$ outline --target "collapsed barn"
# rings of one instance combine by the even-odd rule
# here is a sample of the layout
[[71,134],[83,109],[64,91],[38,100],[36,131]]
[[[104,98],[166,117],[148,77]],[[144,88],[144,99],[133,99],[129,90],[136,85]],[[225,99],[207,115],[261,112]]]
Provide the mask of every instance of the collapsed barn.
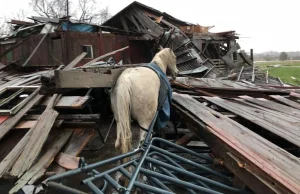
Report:
[[[105,146],[109,137],[113,136],[113,121],[108,100],[107,89],[111,88],[124,69],[149,63],[159,48],[171,48],[176,55],[179,75],[172,84],[174,94],[172,112],[172,121],[169,126],[160,136],[188,149],[180,147],[181,155],[177,146],[169,144],[159,148],[152,147],[157,153],[147,154],[148,163],[158,168],[150,168],[146,165],[139,169],[150,181],[145,184],[133,179],[132,183],[135,187],[155,193],[170,193],[178,191],[173,187],[178,187],[190,193],[204,192],[213,193],[300,193],[299,167],[299,120],[300,111],[298,87],[284,85],[280,80],[270,77],[253,66],[253,58],[239,51],[238,36],[234,31],[215,33],[208,32],[210,28],[185,22],[135,1],[100,26],[75,22],[70,18],[53,18],[31,17],[33,22],[11,21],[15,28],[11,35],[0,40],[0,96],[0,148],[0,173],[2,180],[10,180],[17,183],[9,192],[14,193],[28,185],[37,185],[47,178],[78,167],[84,168],[84,163],[78,157],[91,140],[101,142],[101,146]],[[107,193],[107,187],[113,187],[120,192],[125,189],[110,178],[109,168],[100,173],[91,168],[87,170],[90,176],[98,177],[101,181],[96,184],[89,177],[83,181],[85,186],[96,193]],[[132,174],[119,167],[115,170],[128,175],[128,179],[132,181]],[[163,154],[171,157],[158,159],[157,155]],[[138,159],[132,161],[132,165],[137,168]],[[112,145],[106,149],[114,150]],[[186,157],[187,154],[195,157]]]

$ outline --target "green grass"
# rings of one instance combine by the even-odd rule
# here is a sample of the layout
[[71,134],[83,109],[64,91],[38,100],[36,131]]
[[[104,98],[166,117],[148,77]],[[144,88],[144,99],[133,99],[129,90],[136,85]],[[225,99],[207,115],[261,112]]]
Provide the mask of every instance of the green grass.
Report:
[[[270,62],[256,62],[255,65],[259,67],[261,69],[269,72],[269,76],[271,76],[275,78],[279,77],[284,83],[300,86],[300,61],[280,61],[272,62],[274,61]],[[279,65],[278,64],[282,66],[278,67],[268,67],[274,65]],[[293,77],[297,79],[295,79],[291,78]]]

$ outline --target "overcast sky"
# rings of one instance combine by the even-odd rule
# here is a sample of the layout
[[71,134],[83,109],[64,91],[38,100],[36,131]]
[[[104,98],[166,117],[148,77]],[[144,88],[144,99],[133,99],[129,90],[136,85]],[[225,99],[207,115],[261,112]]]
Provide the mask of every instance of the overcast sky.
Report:
[[[140,2],[164,12],[166,12],[175,17],[182,20],[193,23],[197,23],[201,25],[208,26],[214,25],[215,27],[210,31],[214,32],[231,30],[235,30],[240,36],[239,42],[242,48],[247,51],[253,48],[254,52],[275,51],[296,51],[300,50],[300,27],[297,15],[300,5],[299,0],[253,0],[249,1],[241,0],[140,0]],[[30,15],[34,15],[31,10],[29,4],[29,0],[9,0],[0,6],[0,13],[8,15],[19,9],[25,9]],[[97,0],[100,6],[108,6],[112,14],[115,14],[133,1],[129,0]]]

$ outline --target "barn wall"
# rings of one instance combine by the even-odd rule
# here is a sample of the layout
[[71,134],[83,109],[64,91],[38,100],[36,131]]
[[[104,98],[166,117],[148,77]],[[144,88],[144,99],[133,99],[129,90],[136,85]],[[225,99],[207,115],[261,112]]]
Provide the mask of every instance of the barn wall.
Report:
[[[93,54],[94,58],[115,50],[128,46],[131,46],[126,51],[117,53],[113,56],[118,63],[122,59],[124,64],[149,62],[151,59],[149,44],[142,40],[136,37],[133,38],[125,35],[116,35],[109,33],[92,33],[70,32],[57,32],[49,35],[42,43],[29,62],[27,66],[58,66],[60,61],[66,65],[83,52],[83,45],[93,45]],[[23,64],[30,55],[43,36],[43,33],[38,35],[33,35],[21,45],[15,49],[8,55],[1,58],[0,61],[6,65],[15,60],[21,59],[17,64]],[[0,44],[0,53],[4,52],[8,48],[14,44],[6,44],[4,45]],[[92,59],[84,59],[77,65],[80,66],[90,61]]]

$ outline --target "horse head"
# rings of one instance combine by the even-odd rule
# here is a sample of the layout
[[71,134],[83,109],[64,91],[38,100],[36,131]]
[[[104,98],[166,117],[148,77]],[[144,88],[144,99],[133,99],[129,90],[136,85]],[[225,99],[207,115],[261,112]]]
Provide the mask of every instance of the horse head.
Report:
[[167,48],[169,55],[169,62],[167,64],[167,70],[168,68],[173,79],[175,79],[179,71],[178,70],[176,64],[176,56],[172,50],[171,48]]

